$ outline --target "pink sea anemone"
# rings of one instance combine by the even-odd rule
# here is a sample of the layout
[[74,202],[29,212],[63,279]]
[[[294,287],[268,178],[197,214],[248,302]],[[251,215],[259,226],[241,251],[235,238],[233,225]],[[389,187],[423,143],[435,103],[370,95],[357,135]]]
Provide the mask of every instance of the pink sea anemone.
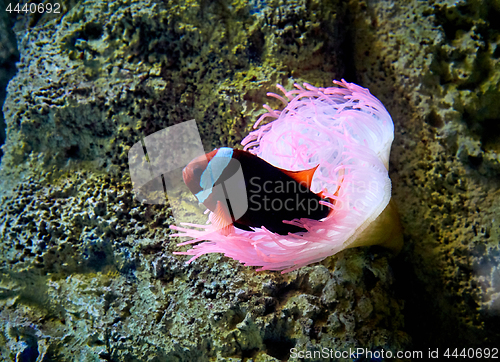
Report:
[[260,266],[260,270],[281,270],[285,273],[306,265],[320,261],[344,249],[355,246],[379,244],[398,249],[402,246],[397,216],[389,205],[391,194],[391,182],[388,175],[388,161],[394,130],[392,119],[380,101],[365,88],[343,81],[334,81],[336,87],[318,88],[305,83],[303,87],[295,83],[295,90],[288,91],[278,85],[284,96],[272,93],[267,94],[282,101],[286,107],[281,111],[272,109],[266,105],[267,112],[258,119],[253,128],[257,128],[264,119],[271,118],[271,122],[250,133],[242,142],[245,149],[277,167],[293,171],[310,169],[319,164],[312,181],[311,190],[329,197],[333,203],[326,203],[333,211],[323,220],[299,219],[284,221],[304,228],[309,231],[285,235],[280,235],[263,228],[246,231],[238,229],[230,235],[222,235],[209,223],[205,225],[185,224],[181,227],[171,226],[179,233],[172,235],[192,238],[178,245],[196,244],[192,249],[175,254],[193,255],[188,263],[205,254],[218,252],[241,262],[248,266]]

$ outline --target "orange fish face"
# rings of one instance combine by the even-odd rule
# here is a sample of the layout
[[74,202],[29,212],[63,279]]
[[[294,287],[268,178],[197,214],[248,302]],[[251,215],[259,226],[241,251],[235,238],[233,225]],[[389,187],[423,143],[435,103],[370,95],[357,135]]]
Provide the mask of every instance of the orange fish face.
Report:
[[188,187],[192,193],[196,195],[198,192],[202,191],[200,184],[201,177],[204,171],[207,167],[210,160],[214,157],[217,152],[217,149],[205,155],[202,155],[194,159],[184,168],[182,173],[184,182]]

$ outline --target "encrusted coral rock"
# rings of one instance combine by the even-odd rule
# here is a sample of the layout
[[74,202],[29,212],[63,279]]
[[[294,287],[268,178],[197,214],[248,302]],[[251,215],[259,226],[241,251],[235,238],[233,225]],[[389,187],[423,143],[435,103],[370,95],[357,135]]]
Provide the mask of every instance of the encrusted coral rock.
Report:
[[[498,81],[498,30],[494,22],[498,13],[492,2],[361,2],[351,1],[349,9],[337,1],[297,1],[284,3],[204,1],[167,2],[90,0],[77,3],[63,2],[61,14],[21,15],[14,26],[20,55],[18,72],[9,85],[3,110],[8,130],[0,170],[0,355],[2,360],[177,360],[184,361],[232,360],[279,361],[291,358],[290,349],[317,351],[324,347],[340,350],[356,347],[397,351],[420,345],[424,351],[434,343],[472,347],[498,345],[498,220],[498,142],[496,128]],[[258,274],[220,255],[186,266],[173,254],[176,241],[167,244],[171,215],[168,207],[143,205],[134,200],[128,173],[127,150],[144,136],[182,121],[196,118],[207,150],[222,146],[234,147],[246,135],[265,101],[265,95],[277,82],[291,89],[290,78],[326,87],[326,80],[345,78],[370,89],[392,113],[396,131],[390,167],[395,199],[401,213],[406,242],[400,258],[389,263],[382,249],[347,250],[318,264],[285,275],[269,272]],[[236,342],[244,340],[244,351]]]
[[[327,343],[333,348],[358,345],[399,349],[408,341],[402,336],[401,307],[391,288],[391,282],[377,277],[389,271],[387,265],[371,266],[371,251],[361,251],[349,268],[335,264],[321,265],[285,276],[273,273],[257,274],[223,257],[214,256],[187,266],[171,254],[177,241],[167,245],[169,226],[173,221],[170,209],[163,205],[144,205],[134,200],[127,164],[128,149],[143,137],[171,125],[194,118],[197,122],[206,148],[236,145],[247,134],[261,109],[267,91],[277,82],[290,86],[288,77],[303,78],[321,87],[325,79],[336,79],[344,67],[340,54],[345,8],[316,1],[269,5],[259,2],[166,2],[133,1],[121,2],[84,1],[76,6],[65,2],[61,14],[19,17],[15,29],[20,55],[17,75],[9,84],[4,112],[8,128],[0,172],[0,256],[2,297],[0,304],[1,332],[0,354],[2,359],[113,360],[170,360],[193,361],[254,359],[259,362],[289,359],[291,348]],[[322,301],[323,289],[330,283],[348,302],[337,311],[341,318],[330,327],[323,325],[336,306]],[[369,294],[363,281],[366,275],[378,275],[368,281],[377,298],[394,302],[374,305],[374,312],[367,318],[366,307],[353,309],[355,296]],[[349,329],[343,328],[343,321],[356,321],[358,313],[370,324],[371,334],[358,333],[361,325],[349,322]],[[329,283],[338,268],[358,281]],[[387,333],[394,338],[380,342]],[[315,63],[311,70],[311,53]]]
[[367,7],[361,3],[355,18],[355,67],[363,84],[375,93],[379,89],[391,89],[381,99],[391,112],[397,129],[391,157],[391,178],[393,182],[393,199],[399,206],[407,245],[405,265],[397,269],[408,277],[401,285],[406,299],[407,326],[414,336],[414,343],[424,347],[437,346],[496,346],[500,340],[497,312],[494,307],[495,292],[499,287],[494,266],[500,264],[500,251],[498,243],[500,236],[500,188],[498,182],[500,171],[500,131],[498,119],[500,101],[500,38],[496,20],[500,14],[497,3],[486,1],[449,1],[431,2],[414,0],[396,4],[392,2],[370,2]]

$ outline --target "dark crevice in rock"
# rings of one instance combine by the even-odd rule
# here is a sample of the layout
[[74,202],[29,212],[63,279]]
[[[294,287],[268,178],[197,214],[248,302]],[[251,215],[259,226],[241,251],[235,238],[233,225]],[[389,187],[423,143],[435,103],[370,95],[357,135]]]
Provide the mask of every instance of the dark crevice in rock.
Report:
[[[13,25],[14,21],[8,12],[3,11],[0,15],[0,147],[4,144],[6,136],[6,126],[2,109],[6,95],[6,88],[9,81],[13,78],[17,71],[15,63],[19,60],[19,54],[14,33],[11,29]],[[2,149],[0,148],[0,160],[2,159],[3,153]]]
[[342,65],[343,71],[339,78],[342,78],[349,82],[359,83],[356,66],[355,55],[355,41],[356,31],[354,19],[356,15],[352,9],[348,5],[345,10],[346,12],[342,18],[346,20],[339,20],[341,24],[339,26],[341,29],[343,26],[346,30],[344,36],[340,38],[341,41],[338,47],[338,56]]

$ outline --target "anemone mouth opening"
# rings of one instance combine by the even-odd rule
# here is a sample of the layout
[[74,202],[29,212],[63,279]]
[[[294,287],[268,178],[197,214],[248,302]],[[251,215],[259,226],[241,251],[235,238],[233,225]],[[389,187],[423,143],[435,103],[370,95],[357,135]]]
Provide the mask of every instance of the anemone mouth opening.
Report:
[[[219,252],[248,266],[259,266],[259,270],[280,270],[287,272],[321,260],[348,247],[359,246],[357,241],[388,206],[391,194],[391,183],[388,175],[387,166],[390,148],[393,138],[394,128],[391,117],[381,103],[366,89],[343,80],[339,82],[335,81],[336,87],[318,88],[306,83],[302,86],[295,84],[295,89],[288,91],[278,84],[283,96],[268,92],[271,97],[279,99],[284,105],[283,110],[274,110],[265,105],[267,112],[259,117],[252,132],[242,142],[244,149],[256,155],[276,167],[290,171],[307,170],[320,164],[312,179],[311,190],[316,193],[323,192],[331,197],[332,202],[327,205],[332,211],[327,217],[319,221],[305,218],[284,221],[308,231],[285,235],[276,234],[264,228],[254,228],[250,231],[237,229],[229,235],[221,235],[212,226],[188,225],[170,227],[178,232],[172,236],[183,236],[193,239],[178,245],[195,244],[192,249],[177,254],[192,255],[191,261],[206,253]],[[367,239],[361,243],[371,245],[375,241]],[[259,125],[269,117],[270,123]]]

